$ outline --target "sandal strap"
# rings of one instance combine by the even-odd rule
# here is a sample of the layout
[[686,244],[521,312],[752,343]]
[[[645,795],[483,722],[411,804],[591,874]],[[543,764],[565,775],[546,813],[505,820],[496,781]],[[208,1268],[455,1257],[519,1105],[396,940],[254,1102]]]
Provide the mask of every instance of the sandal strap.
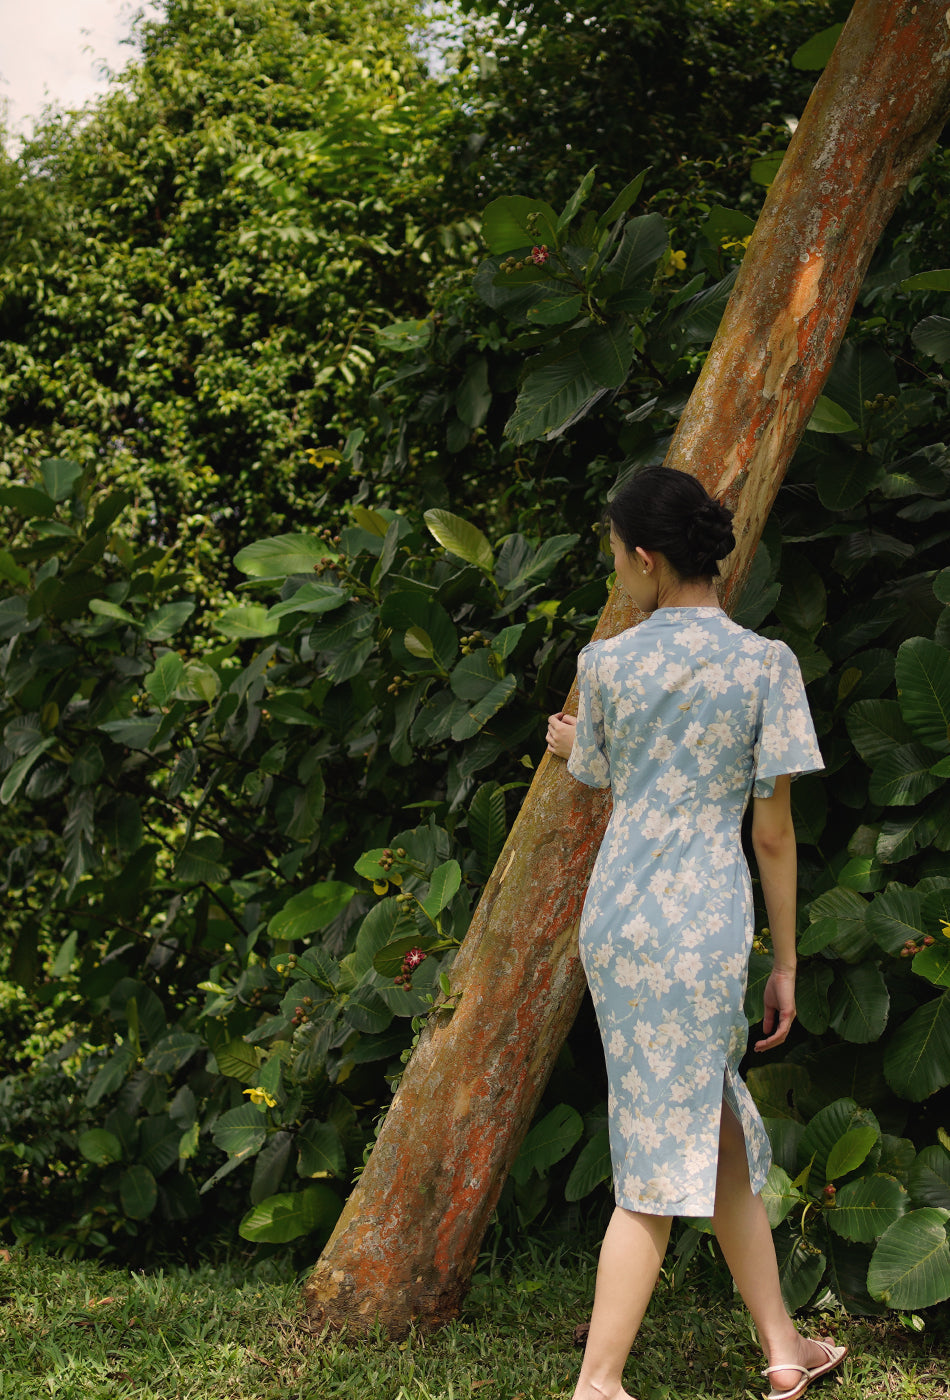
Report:
[[809,1368],[803,1366],[797,1363],[790,1363],[780,1363],[768,1366],[760,1372],[762,1376],[767,1376],[774,1372],[789,1370],[797,1370],[803,1375],[809,1375]]

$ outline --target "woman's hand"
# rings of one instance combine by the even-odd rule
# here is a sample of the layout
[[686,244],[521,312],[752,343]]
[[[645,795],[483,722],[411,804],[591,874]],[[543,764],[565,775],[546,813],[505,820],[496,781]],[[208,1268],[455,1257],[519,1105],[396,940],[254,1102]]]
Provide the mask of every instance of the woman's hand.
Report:
[[783,1043],[787,1037],[796,1014],[795,1005],[795,971],[776,967],[772,972],[766,984],[764,995],[763,1027],[765,1038],[756,1042],[753,1049],[757,1052],[762,1052]]
[[576,724],[576,716],[561,712],[549,716],[546,737],[548,752],[565,759],[569,757],[573,747]]

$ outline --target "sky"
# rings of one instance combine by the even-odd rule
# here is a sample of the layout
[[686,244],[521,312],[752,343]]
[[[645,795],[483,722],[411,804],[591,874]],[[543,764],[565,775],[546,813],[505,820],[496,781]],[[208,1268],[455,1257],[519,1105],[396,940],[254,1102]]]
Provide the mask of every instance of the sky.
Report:
[[103,64],[121,69],[133,55],[133,50],[120,42],[129,35],[132,16],[141,6],[128,0],[0,0],[0,100],[5,100],[8,126],[15,134],[29,134],[34,119],[50,101],[65,108],[79,107],[105,89],[106,80],[102,72]]

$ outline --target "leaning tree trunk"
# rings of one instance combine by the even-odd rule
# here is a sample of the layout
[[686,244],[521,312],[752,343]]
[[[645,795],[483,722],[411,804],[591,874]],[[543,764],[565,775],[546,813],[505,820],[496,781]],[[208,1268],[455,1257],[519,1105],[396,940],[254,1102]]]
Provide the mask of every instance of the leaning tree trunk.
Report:
[[[576,936],[583,895],[610,808],[604,795],[572,781],[561,760],[544,759],[484,893],[451,976],[461,996],[454,1014],[435,1018],[414,1052],[370,1159],[305,1289],[314,1319],[360,1332],[380,1321],[393,1335],[452,1318],[466,1292],[487,1222],[582,997],[584,982],[577,956]],[[858,0],[831,60],[819,81],[764,206],[718,335],[670,447],[667,464],[692,473],[736,510],[738,545],[726,566],[725,603],[735,596],[745,577],[772,501],[831,366],[874,247],[912,173],[932,147],[950,104],[950,37],[945,6],[925,0]],[[594,635],[610,636],[636,620],[616,589]]]

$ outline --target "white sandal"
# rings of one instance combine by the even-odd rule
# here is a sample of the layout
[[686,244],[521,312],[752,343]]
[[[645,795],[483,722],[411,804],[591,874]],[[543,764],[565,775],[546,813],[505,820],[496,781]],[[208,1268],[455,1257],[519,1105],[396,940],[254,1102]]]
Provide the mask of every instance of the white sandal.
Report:
[[811,1339],[826,1353],[826,1362],[810,1369],[797,1363],[779,1363],[767,1366],[761,1373],[765,1378],[774,1372],[792,1370],[801,1372],[801,1379],[798,1384],[787,1390],[778,1392],[772,1390],[765,1400],[798,1400],[811,1383],[838,1367],[846,1356],[848,1349],[846,1345],[836,1345],[826,1338]]

